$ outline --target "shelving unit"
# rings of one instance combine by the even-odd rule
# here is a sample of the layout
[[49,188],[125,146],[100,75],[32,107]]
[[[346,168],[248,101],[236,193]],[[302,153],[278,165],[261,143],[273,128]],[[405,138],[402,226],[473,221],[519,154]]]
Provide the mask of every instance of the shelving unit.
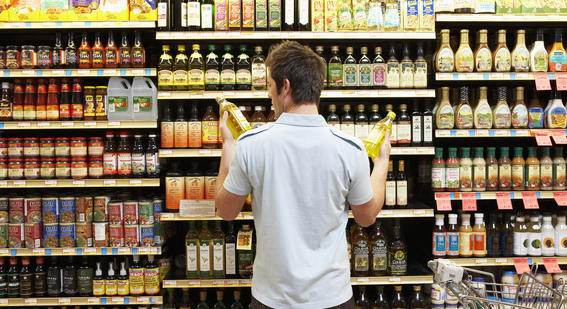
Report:
[[[484,266],[514,266],[514,259],[527,259],[529,265],[534,264],[543,265],[543,261],[544,257],[499,257],[497,258],[448,258],[458,265],[466,267],[475,266],[481,267]],[[567,257],[555,257],[558,264],[567,264]]]
[[457,129],[447,130],[439,129],[435,131],[435,138],[465,138],[472,137],[470,138],[479,137],[532,137],[538,135],[544,135],[551,136],[555,133],[556,134],[567,135],[567,130],[563,129]]
[[48,21],[41,22],[0,22],[0,29],[4,30],[23,29],[37,29],[41,30],[56,29],[122,29],[151,28],[155,28],[156,23],[153,21],[54,21],[52,22]]
[[524,193],[528,193],[532,194],[535,193],[537,199],[553,199],[555,194],[565,194],[566,191],[492,191],[488,192],[435,192],[435,200],[443,199],[447,198],[451,200],[463,200],[463,194],[474,194],[474,197],[478,200],[495,200],[497,193],[505,194],[509,195],[510,199],[521,199],[524,197]]
[[436,21],[443,23],[547,23],[556,23],[560,22],[562,23],[567,22],[565,15],[543,14],[539,15],[517,14],[461,14],[439,13],[436,16]]
[[120,120],[122,121],[16,121],[0,122],[0,130],[35,130],[58,129],[142,129],[142,128],[146,129],[157,128],[157,121]]
[[73,188],[96,187],[160,187],[160,178],[141,178],[139,179],[83,179],[79,180],[67,179],[39,180],[4,180],[0,181],[0,189],[25,188],[47,188],[51,187],[56,188]]
[[161,255],[161,247],[85,247],[83,248],[38,248],[34,249],[20,248],[0,249],[0,257],[19,256],[97,256],[101,255],[104,256],[127,255]]
[[305,40],[335,40],[339,39],[362,40],[413,40],[436,39],[436,33],[432,31],[430,32],[321,32],[299,31],[256,31],[250,32],[228,31],[198,31],[190,32],[188,31],[162,32],[157,31],[156,34],[156,40],[238,40],[242,41],[247,40],[280,40],[284,39]]
[[[435,77],[437,81],[515,81],[528,81],[535,80],[535,74],[526,72],[524,73],[502,72],[466,73],[456,73],[436,73]],[[556,78],[555,73],[547,73],[549,80],[555,80]]]
[[32,307],[39,306],[58,306],[81,305],[151,305],[159,305],[163,304],[163,296],[132,296],[120,297],[116,297],[56,297],[34,298],[0,298],[0,307],[5,306],[9,307],[16,306]]
[[10,70],[0,70],[0,76],[7,77],[62,77],[109,77],[118,76],[122,77],[145,76],[156,76],[156,68],[118,68],[116,69],[32,69]]

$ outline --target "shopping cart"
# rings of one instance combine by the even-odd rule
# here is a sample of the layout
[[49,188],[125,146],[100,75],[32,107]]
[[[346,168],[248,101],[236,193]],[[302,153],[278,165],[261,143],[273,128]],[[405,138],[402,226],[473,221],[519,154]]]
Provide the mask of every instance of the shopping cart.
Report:
[[[517,308],[528,309],[556,309],[563,308],[567,309],[563,306],[564,296],[562,292],[564,288],[555,289],[536,278],[537,269],[537,265],[532,266],[531,273],[525,273],[520,276],[517,284],[503,283],[496,283],[495,276],[491,273],[459,266],[451,260],[438,259],[427,263],[429,267],[434,273],[435,281],[441,286],[446,288],[448,293],[452,293],[457,298],[459,303],[466,309],[513,309]],[[476,278],[482,278],[485,280],[473,280],[473,276]]]

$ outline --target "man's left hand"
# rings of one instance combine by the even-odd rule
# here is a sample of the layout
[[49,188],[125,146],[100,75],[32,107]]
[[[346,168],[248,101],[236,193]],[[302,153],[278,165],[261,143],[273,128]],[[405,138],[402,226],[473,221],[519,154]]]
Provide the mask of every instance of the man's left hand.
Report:
[[232,133],[228,127],[227,123],[228,117],[228,112],[226,111],[225,110],[221,116],[220,123],[219,127],[221,135],[223,141],[223,145],[227,143],[227,142],[231,143],[230,142],[234,143],[234,138],[232,134]]

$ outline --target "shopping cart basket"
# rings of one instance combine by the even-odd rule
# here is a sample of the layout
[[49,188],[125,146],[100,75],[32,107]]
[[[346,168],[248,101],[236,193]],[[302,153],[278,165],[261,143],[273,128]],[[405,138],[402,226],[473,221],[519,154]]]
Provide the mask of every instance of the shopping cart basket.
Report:
[[[512,309],[516,308],[529,309],[567,309],[563,305],[564,296],[561,291],[552,287],[537,279],[535,275],[537,272],[537,265],[532,266],[531,273],[525,273],[520,276],[517,284],[501,283],[496,283],[495,276],[491,273],[459,266],[451,260],[441,259],[428,262],[429,267],[434,273],[435,281],[446,289],[455,296],[465,309]],[[473,281],[473,276],[483,278],[484,282],[479,284],[482,280]]]

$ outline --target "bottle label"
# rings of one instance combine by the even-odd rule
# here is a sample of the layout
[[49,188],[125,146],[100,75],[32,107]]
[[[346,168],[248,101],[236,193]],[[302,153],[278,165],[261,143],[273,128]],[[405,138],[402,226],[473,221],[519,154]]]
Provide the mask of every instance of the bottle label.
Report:
[[510,71],[511,65],[511,57],[510,52],[508,49],[504,48],[500,48],[496,53],[494,57],[494,63],[495,71],[500,72],[506,72]]
[[529,63],[530,53],[525,46],[520,48],[515,51],[515,54],[512,55],[512,65],[513,69],[517,72],[525,72],[529,71]]
[[439,166],[437,166],[433,165],[432,170],[432,188],[439,189],[447,188],[446,187],[446,170],[444,166],[443,165]]
[[219,272],[221,276],[222,275],[224,274],[224,242],[221,238],[221,240],[214,240],[213,243],[213,271],[215,272]]
[[394,181],[386,181],[385,201],[385,205],[388,206],[395,206],[396,204],[396,182]]
[[489,164],[487,170],[487,188],[497,189],[498,187],[499,181],[499,177],[498,173],[499,171],[499,167],[497,163],[493,164]]
[[368,271],[369,263],[369,243],[363,240],[360,240],[354,244],[354,270],[357,271]]
[[210,242],[208,241],[200,241],[199,244],[199,267],[200,265],[199,271],[201,275],[201,276],[205,273],[210,272],[211,268],[210,261]]
[[373,64],[373,78],[374,86],[384,86],[386,81],[385,77],[386,73],[386,64],[384,63],[376,63],[378,64]]
[[565,108],[561,106],[562,107],[556,107],[549,110],[549,115],[551,116],[550,127],[553,128],[565,128],[566,126],[566,110]]
[[186,267],[187,267],[188,278],[196,278],[198,274],[197,275],[199,261],[198,260],[198,252],[197,245],[198,245],[196,241],[188,241],[190,240],[186,241],[186,253],[187,263]]
[[540,165],[538,164],[530,164],[529,163],[527,173],[528,171],[527,178],[527,187],[532,188],[536,188],[540,186]]
[[455,62],[457,72],[472,72],[474,67],[474,56],[472,50],[469,48],[463,48],[458,51],[455,57],[456,63]]
[[129,276],[130,294],[135,295],[139,295],[144,294],[144,268],[139,267],[141,268],[130,268],[129,271]]
[[476,61],[475,65],[477,72],[490,72],[492,69],[492,55],[489,49],[484,47],[478,50],[475,62]]
[[104,153],[103,156],[103,167],[104,165],[103,171],[104,175],[116,175],[117,173],[117,165],[118,167],[117,160],[117,154],[115,153]]
[[201,7],[201,25],[200,25],[202,29],[212,29],[213,27],[213,5],[211,4],[202,4]]
[[173,72],[173,84],[171,85],[180,86],[186,86],[188,83],[188,72],[185,70],[177,70]]
[[125,296],[130,294],[129,282],[126,278],[126,280],[117,280],[117,294],[121,296]]
[[251,83],[251,74],[249,70],[245,69],[238,69],[236,75],[236,84],[241,85],[250,85]]
[[461,105],[457,112],[456,124],[457,128],[472,128],[473,126],[473,113],[472,108],[467,104],[463,104],[465,105]]
[[355,126],[353,123],[343,123],[339,125],[341,126],[340,127],[341,131],[352,136],[356,135],[355,134],[355,130],[354,132]]
[[407,271],[407,256],[405,251],[401,250],[391,250],[388,254],[388,262],[390,269],[390,274],[395,276],[396,275],[402,275],[406,273]]
[[130,64],[131,62],[131,55],[130,48],[120,48],[120,63],[123,64]]
[[387,65],[386,86],[389,88],[399,88],[400,86],[400,68],[398,63],[391,63]]
[[481,189],[482,188],[486,188],[486,165],[482,164],[475,164],[473,167],[473,173],[474,177],[473,182],[473,188],[477,188]]
[[130,153],[118,153],[117,159],[118,165],[118,175],[131,175],[132,173],[132,154]]
[[252,85],[256,87],[265,87],[267,83],[266,80],[266,68],[264,63],[253,63],[251,68],[252,74]]
[[500,189],[506,189],[511,187],[511,165],[509,164],[500,164],[498,168],[499,186]]
[[325,31],[329,32],[333,32],[338,30],[337,4],[337,0],[325,0],[325,14],[326,22]]
[[143,153],[133,153],[132,156],[132,174],[137,175],[143,175],[145,172],[145,168],[146,164],[145,159],[145,154]]
[[400,13],[398,8],[394,8],[387,8],[385,12],[385,26],[387,26],[390,28],[396,28],[400,26]]
[[522,104],[518,104],[513,108],[512,113],[512,126],[515,128],[524,128],[528,126],[528,111],[526,106]]
[[515,188],[519,188],[524,186],[524,165],[517,164],[513,164],[512,167],[512,187]]
[[133,96],[133,109],[134,113],[145,112],[150,112],[153,110],[152,105],[153,97],[149,96]]
[[341,87],[343,84],[343,68],[341,63],[329,63],[328,67],[329,85],[331,87]]
[[269,10],[269,27],[272,28],[276,28],[276,29],[281,27],[281,1],[279,0],[268,0]]
[[407,63],[402,63],[401,66],[400,87],[403,88],[412,88],[414,87],[413,83],[414,73],[413,68],[413,64],[414,63],[411,62]]
[[185,148],[187,147],[188,139],[188,126],[187,122],[183,121],[178,121],[174,122],[174,147],[177,148]]
[[414,87],[419,88],[423,88],[427,87],[427,64],[425,63],[415,63],[414,66],[414,74],[413,79],[414,83]]
[[201,148],[202,144],[202,123],[199,121],[191,121],[193,122],[189,122],[188,133],[189,131],[189,139],[188,143],[190,148]]
[[472,256],[473,244],[473,242],[471,242],[472,234],[471,232],[460,232],[459,237],[459,251],[461,256]]
[[355,64],[344,64],[343,67],[343,85],[348,87],[349,86],[358,86],[358,78],[357,65]]
[[387,270],[387,245],[385,241],[379,238],[372,246],[372,259],[371,270],[375,272],[382,272]]
[[433,249],[432,254],[435,256],[445,256],[446,254],[446,246],[447,242],[446,237],[446,233],[442,232],[434,232],[433,235]]
[[229,9],[229,26],[232,28],[240,28],[241,24],[241,1],[239,0],[230,0],[228,1]]
[[89,66],[91,62],[92,58],[91,60],[92,54],[90,49],[88,50],[79,50],[79,64],[81,64]]
[[225,247],[226,253],[226,275],[235,275],[236,273],[236,245],[233,243],[226,243]]
[[204,180],[205,184],[205,199],[210,200],[214,200],[215,198],[215,190],[216,186],[217,176],[205,176]]
[[[527,255],[540,256],[542,252],[541,235],[542,237],[541,232],[529,232],[527,241],[528,243],[527,251]],[[539,225],[536,229],[540,229]]]
[[396,181],[396,202],[398,206],[406,206],[407,204],[407,181],[403,180],[404,181]]
[[497,128],[509,128],[511,124],[511,115],[510,110],[507,105],[503,104],[502,104],[495,106],[494,115],[494,126]]
[[105,284],[104,280],[93,280],[93,296],[103,296],[105,293]]
[[242,27],[248,29],[250,28],[252,30],[254,27],[254,11],[255,5],[254,0],[242,0]]
[[146,171],[148,175],[155,175],[159,174],[159,159],[157,151],[156,153],[146,153],[145,156],[146,167]]
[[533,64],[532,71],[537,72],[547,72],[548,70],[548,57],[547,52],[543,46],[541,46],[541,49],[537,49],[534,51],[532,51]]
[[447,47],[445,47],[438,52],[437,59],[437,63],[438,71],[441,72],[452,72],[454,69],[454,55],[451,49]]
[[219,122],[217,121],[205,121],[203,122],[202,123],[202,144],[204,145],[217,144],[218,142],[218,130]]
[[159,269],[160,268],[157,267],[153,268],[145,268],[144,271],[144,278],[145,294],[152,295],[159,293],[160,289],[160,282]]
[[452,256],[458,256],[459,254],[459,233],[457,232],[447,232],[447,239],[448,243],[447,248],[447,255]]
[[118,112],[127,112],[128,110],[128,97],[118,96],[108,96],[107,99],[108,100],[109,112],[113,113]]
[[372,86],[372,80],[373,82],[372,75],[372,68],[371,64],[359,64],[358,73],[359,71],[359,85],[362,87],[368,87]]
[[540,184],[542,188],[551,188],[553,183],[552,184],[553,174],[553,169],[552,164],[541,164],[540,171]]
[[549,56],[550,70],[553,71],[562,72],[566,71],[567,67],[567,56],[564,50],[554,50]]
[[219,85],[220,83],[220,74],[218,70],[214,69],[207,69],[205,73],[205,84],[208,85]]
[[193,86],[200,85],[204,85],[204,75],[203,70],[199,69],[191,69],[189,72],[189,85],[195,85]]
[[158,27],[160,28],[164,28],[167,26],[168,12],[168,3],[166,2],[159,2],[158,5],[157,9]]
[[530,108],[528,112],[528,124],[529,128],[543,128],[544,118],[544,112],[542,108],[538,107],[534,108]]
[[227,69],[221,71],[221,84],[224,85],[234,85],[236,81],[236,78],[234,70]]
[[458,189],[460,184],[459,183],[460,179],[459,178],[459,170],[460,170],[458,165],[448,165],[446,169],[446,180],[447,188],[450,189]]
[[311,21],[312,29],[313,32],[322,32],[326,30],[324,28],[325,24],[325,17],[324,0],[313,0],[312,3]]
[[105,280],[105,294],[108,296],[112,296],[117,294],[117,289],[116,280]]
[[407,144],[411,143],[411,124],[409,123],[398,123],[397,126],[397,142],[400,144]]
[[473,233],[474,241],[474,254],[477,255],[485,255],[486,253],[486,232],[478,232],[478,231]]
[[423,142],[426,143],[430,143],[432,142],[433,134],[433,116],[424,116],[424,121],[423,125],[424,129]]

